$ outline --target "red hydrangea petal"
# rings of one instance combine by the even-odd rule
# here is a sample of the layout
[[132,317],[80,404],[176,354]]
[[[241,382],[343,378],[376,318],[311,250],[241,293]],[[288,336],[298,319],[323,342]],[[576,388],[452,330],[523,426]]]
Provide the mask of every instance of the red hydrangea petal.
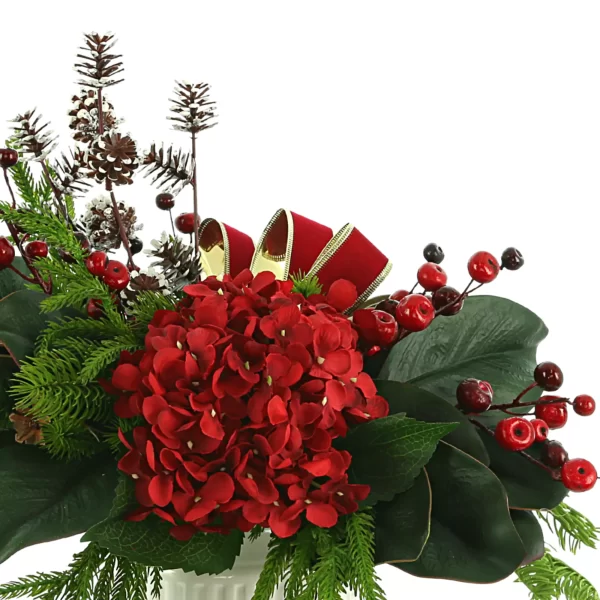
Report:
[[246,502],[243,507],[243,515],[246,520],[254,524],[259,524],[264,522],[270,514],[271,507],[251,499]]
[[206,484],[204,484],[200,490],[199,495],[203,498],[207,498],[215,501],[220,504],[223,504],[230,501],[233,496],[235,488],[233,480],[229,474],[223,472],[219,472],[210,476]]
[[168,410],[169,406],[165,399],[163,397],[156,395],[145,397],[142,404],[142,413],[144,417],[149,423],[154,424],[158,423],[158,417],[162,411]]
[[225,432],[217,415],[212,413],[212,411],[205,411],[201,417],[200,426],[203,433],[209,437],[218,440],[222,440],[225,436]]
[[160,518],[172,524],[172,525],[176,525],[176,522],[173,516],[169,513],[164,510],[159,508],[155,508],[152,512]]
[[332,283],[327,293],[327,302],[338,311],[344,311],[353,305],[357,301],[358,295],[356,286],[350,281],[344,279],[340,279]]
[[307,506],[306,513],[307,520],[317,526],[323,528],[330,528],[336,525],[338,521],[338,513],[331,505],[320,503],[313,503]]
[[303,463],[301,467],[316,477],[322,477],[328,474],[331,469],[332,465],[331,460],[325,456],[320,458],[314,458],[311,462]]
[[140,385],[142,380],[142,374],[137,366],[130,364],[120,364],[113,373],[111,383],[116,388],[123,391],[136,391]]
[[149,485],[148,490],[149,495],[154,504],[161,507],[165,506],[171,502],[173,493],[173,477],[162,473],[152,478]]
[[341,339],[339,328],[330,323],[325,323],[317,328],[314,333],[314,341],[315,353],[317,357],[324,357],[328,354],[339,348]]
[[272,425],[278,425],[282,423],[287,422],[288,418],[287,408],[285,403],[283,401],[279,396],[274,396],[270,401],[268,405],[268,411],[269,419]]
[[181,542],[185,542],[190,540],[198,531],[194,526],[190,525],[178,525],[170,529],[170,535],[175,539]]
[[331,352],[325,357],[325,361],[323,364],[323,368],[334,375],[339,376],[345,375],[351,369],[351,356],[349,351],[345,350],[337,350],[336,352]]

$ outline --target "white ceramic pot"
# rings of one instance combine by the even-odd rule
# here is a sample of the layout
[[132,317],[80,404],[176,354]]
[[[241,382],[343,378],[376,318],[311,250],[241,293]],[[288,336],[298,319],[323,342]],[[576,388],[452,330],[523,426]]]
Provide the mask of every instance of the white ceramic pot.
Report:
[[[255,543],[245,542],[240,555],[237,559],[233,569],[217,575],[208,575],[198,576],[192,573],[185,573],[180,570],[163,572],[163,586],[161,600],[251,600],[267,554],[269,538],[269,534],[264,533]],[[278,590],[271,600],[283,600],[283,590]],[[355,600],[355,596],[349,595],[347,600]]]
[[[207,575],[199,576],[181,571],[164,571],[163,576],[163,588],[161,600],[251,600],[252,596],[266,557],[269,538],[269,534],[265,534],[253,543],[245,542],[242,548],[241,554],[237,559],[233,569],[217,575]],[[283,594],[278,591],[272,600],[283,600]]]

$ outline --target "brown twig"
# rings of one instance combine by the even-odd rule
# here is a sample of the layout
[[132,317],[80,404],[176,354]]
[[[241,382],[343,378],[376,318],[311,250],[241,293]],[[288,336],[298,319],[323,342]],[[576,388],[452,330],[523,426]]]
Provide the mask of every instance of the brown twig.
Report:
[[46,180],[50,186],[52,190],[56,200],[56,204],[58,209],[67,223],[72,224],[65,205],[63,201],[62,194],[53,181],[50,172],[44,160],[41,163],[44,176]]
[[8,268],[15,273],[21,277],[21,278],[30,283],[39,283],[33,278],[29,277],[20,271],[12,265],[11,264]]
[[10,180],[8,176],[8,170],[5,168],[3,168],[3,172],[5,181],[9,191],[12,201],[12,208],[16,210],[16,199],[10,183]]
[[197,184],[196,143],[196,132],[192,131],[191,135],[192,143],[193,176],[192,182],[193,190],[193,199],[194,221],[194,239],[195,257],[198,258],[200,249],[199,242],[199,237],[198,206],[198,188]]
[[119,231],[120,237],[128,256],[128,267],[132,270],[138,270],[134,262],[133,256],[120,213],[118,208],[118,204],[110,181],[106,181],[106,189],[110,194],[113,212]]

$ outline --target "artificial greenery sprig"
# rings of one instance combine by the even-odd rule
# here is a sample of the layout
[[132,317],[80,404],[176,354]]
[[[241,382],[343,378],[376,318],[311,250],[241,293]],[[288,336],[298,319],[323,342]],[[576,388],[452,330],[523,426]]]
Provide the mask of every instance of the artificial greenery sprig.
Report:
[[590,520],[578,511],[563,502],[554,509],[550,511],[538,511],[537,515],[557,537],[560,547],[564,550],[568,549],[574,554],[580,549],[582,545],[595,549],[600,535],[600,528],[596,527]]

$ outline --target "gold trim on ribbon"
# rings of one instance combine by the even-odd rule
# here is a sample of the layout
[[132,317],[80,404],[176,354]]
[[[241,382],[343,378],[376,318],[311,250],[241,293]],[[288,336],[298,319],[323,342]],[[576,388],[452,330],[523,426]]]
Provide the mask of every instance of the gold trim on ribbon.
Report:
[[[293,216],[289,210],[279,209],[271,219],[259,239],[251,262],[250,269],[254,275],[261,272],[269,271],[274,273],[278,279],[283,281],[288,280],[294,240],[294,227]],[[285,218],[287,222],[287,236],[285,253],[271,254],[268,249],[268,237],[276,226],[281,226],[281,220]]]
[[210,218],[203,221],[199,230],[200,244],[200,249],[204,278],[211,276],[215,276],[219,277],[230,273],[230,244],[226,229],[222,223],[214,219]]
[[392,262],[388,260],[386,265],[377,277],[367,289],[361,294],[357,300],[354,305],[345,311],[346,314],[351,314],[355,310],[363,303],[368,300],[371,295],[383,282],[387,277],[391,271],[393,266]]

